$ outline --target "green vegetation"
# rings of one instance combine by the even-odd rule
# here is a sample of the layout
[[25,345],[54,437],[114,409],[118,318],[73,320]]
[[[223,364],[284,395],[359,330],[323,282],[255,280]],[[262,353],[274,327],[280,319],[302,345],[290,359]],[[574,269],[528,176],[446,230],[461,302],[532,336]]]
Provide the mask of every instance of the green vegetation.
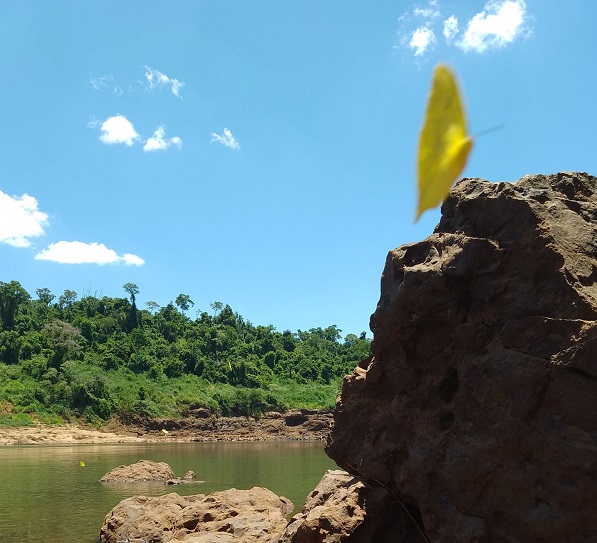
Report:
[[98,297],[88,294],[79,299],[76,292],[67,290],[57,298],[46,288],[36,289],[36,300],[15,280],[8,283],[0,282],[0,424],[29,424],[35,419],[52,423],[79,417],[96,424],[114,417],[126,418],[135,415],[154,417],[180,417],[199,407],[207,408],[216,415],[257,415],[265,411],[292,408],[325,408],[333,405],[342,377],[353,369],[359,361],[369,355],[370,345],[363,332],[360,337],[350,333],[344,339],[336,325],[293,333],[289,331],[277,332],[273,326],[255,326],[221,302],[211,304],[212,313],[197,311],[194,321],[186,314],[194,304],[188,295],[180,294],[173,303],[163,307],[149,301],[145,310],[137,309],[135,296],[140,292],[134,283],[126,283],[123,287],[129,298]]

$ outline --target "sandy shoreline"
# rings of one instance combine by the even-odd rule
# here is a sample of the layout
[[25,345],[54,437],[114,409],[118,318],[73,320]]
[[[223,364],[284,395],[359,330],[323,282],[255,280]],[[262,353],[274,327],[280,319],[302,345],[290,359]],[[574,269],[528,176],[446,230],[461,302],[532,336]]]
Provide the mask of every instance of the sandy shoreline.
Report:
[[[0,426],[0,446],[13,445],[72,444],[119,443],[145,442],[158,441],[160,436],[133,436],[87,428],[72,424],[60,425],[39,425],[30,426]],[[165,435],[162,439],[167,439]]]
[[315,413],[307,415],[296,412],[267,415],[258,420],[252,418],[236,417],[198,420],[194,419],[146,421],[146,424],[126,425],[113,421],[101,429],[76,424],[48,425],[38,424],[30,426],[0,426],[0,446],[27,445],[127,443],[190,442],[231,441],[322,440],[329,432],[333,419],[331,413]]

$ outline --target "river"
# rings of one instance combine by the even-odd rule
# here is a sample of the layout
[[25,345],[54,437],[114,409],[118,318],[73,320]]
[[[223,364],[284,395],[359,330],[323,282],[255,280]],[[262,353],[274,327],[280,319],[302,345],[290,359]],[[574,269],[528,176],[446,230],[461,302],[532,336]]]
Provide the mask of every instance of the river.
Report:
[[[205,443],[122,444],[0,447],[0,543],[97,543],[99,530],[106,513],[122,499],[138,494],[157,495],[173,492],[181,494],[203,494],[230,488],[247,489],[253,486],[263,486],[292,500],[297,510],[301,508],[307,495],[318,483],[326,469],[335,469],[335,463],[324,454],[322,442],[280,442],[222,443]],[[155,483],[123,484],[104,484],[97,482],[105,473],[116,466],[133,463],[141,459],[167,462],[178,476],[182,476],[189,470],[193,470],[201,483],[173,487]]]

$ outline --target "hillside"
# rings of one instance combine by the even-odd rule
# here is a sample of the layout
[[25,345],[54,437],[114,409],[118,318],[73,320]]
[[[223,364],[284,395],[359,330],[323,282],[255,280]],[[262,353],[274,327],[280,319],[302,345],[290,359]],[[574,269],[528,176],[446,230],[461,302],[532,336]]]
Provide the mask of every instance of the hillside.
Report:
[[123,287],[128,297],[116,298],[87,295],[80,297],[69,289],[57,297],[46,288],[38,288],[35,299],[16,281],[0,284],[0,424],[26,424],[34,420],[55,422],[80,418],[97,424],[115,417],[184,417],[193,409],[206,408],[216,415],[257,415],[266,411],[293,408],[325,408],[333,405],[342,378],[370,353],[370,344],[363,333],[343,336],[335,325],[303,331],[278,331],[272,326],[254,325],[220,301],[211,304],[212,312],[197,311],[194,319],[187,315],[194,303],[184,293],[163,308],[149,301],[145,310],[137,308],[135,298],[139,291],[136,285],[128,283]]

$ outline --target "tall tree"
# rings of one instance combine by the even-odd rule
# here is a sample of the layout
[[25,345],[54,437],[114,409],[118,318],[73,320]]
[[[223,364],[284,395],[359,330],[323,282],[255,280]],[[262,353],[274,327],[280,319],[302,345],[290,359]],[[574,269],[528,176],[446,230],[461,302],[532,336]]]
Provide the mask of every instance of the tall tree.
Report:
[[77,297],[77,292],[68,289],[58,298],[58,305],[62,313],[67,314],[65,315],[70,316],[71,308]]
[[55,296],[48,288],[38,288],[37,290],[36,288],[36,293],[40,302],[42,302],[45,306],[49,306],[52,301],[54,300]]
[[139,289],[137,285],[133,283],[129,282],[127,282],[127,283],[123,285],[123,289],[129,294],[131,301],[132,304],[135,304],[135,296],[139,293]]
[[156,313],[160,308],[159,304],[158,304],[154,301],[149,301],[145,304],[147,308],[147,309],[152,315]]
[[0,282],[0,317],[2,321],[2,327],[6,330],[10,330],[14,327],[16,315],[20,305],[29,300],[30,296],[24,288],[18,282],[13,280],[9,283]]
[[123,289],[130,295],[131,302],[131,306],[127,318],[125,325],[127,332],[130,332],[136,328],[139,324],[138,313],[135,300],[135,296],[139,293],[139,289],[137,285],[129,282],[123,285]]
[[56,296],[47,288],[37,288],[36,292],[38,299],[34,301],[33,305],[37,313],[37,319],[40,325],[48,319],[48,315],[52,310],[50,305]]
[[190,307],[190,306],[194,306],[194,302],[191,300],[189,295],[185,294],[179,294],[175,300],[175,303],[179,308],[183,314],[187,314],[186,313]]
[[214,320],[217,315],[217,313],[221,311],[223,307],[223,303],[219,301],[216,301],[210,304],[210,306],[214,312]]

